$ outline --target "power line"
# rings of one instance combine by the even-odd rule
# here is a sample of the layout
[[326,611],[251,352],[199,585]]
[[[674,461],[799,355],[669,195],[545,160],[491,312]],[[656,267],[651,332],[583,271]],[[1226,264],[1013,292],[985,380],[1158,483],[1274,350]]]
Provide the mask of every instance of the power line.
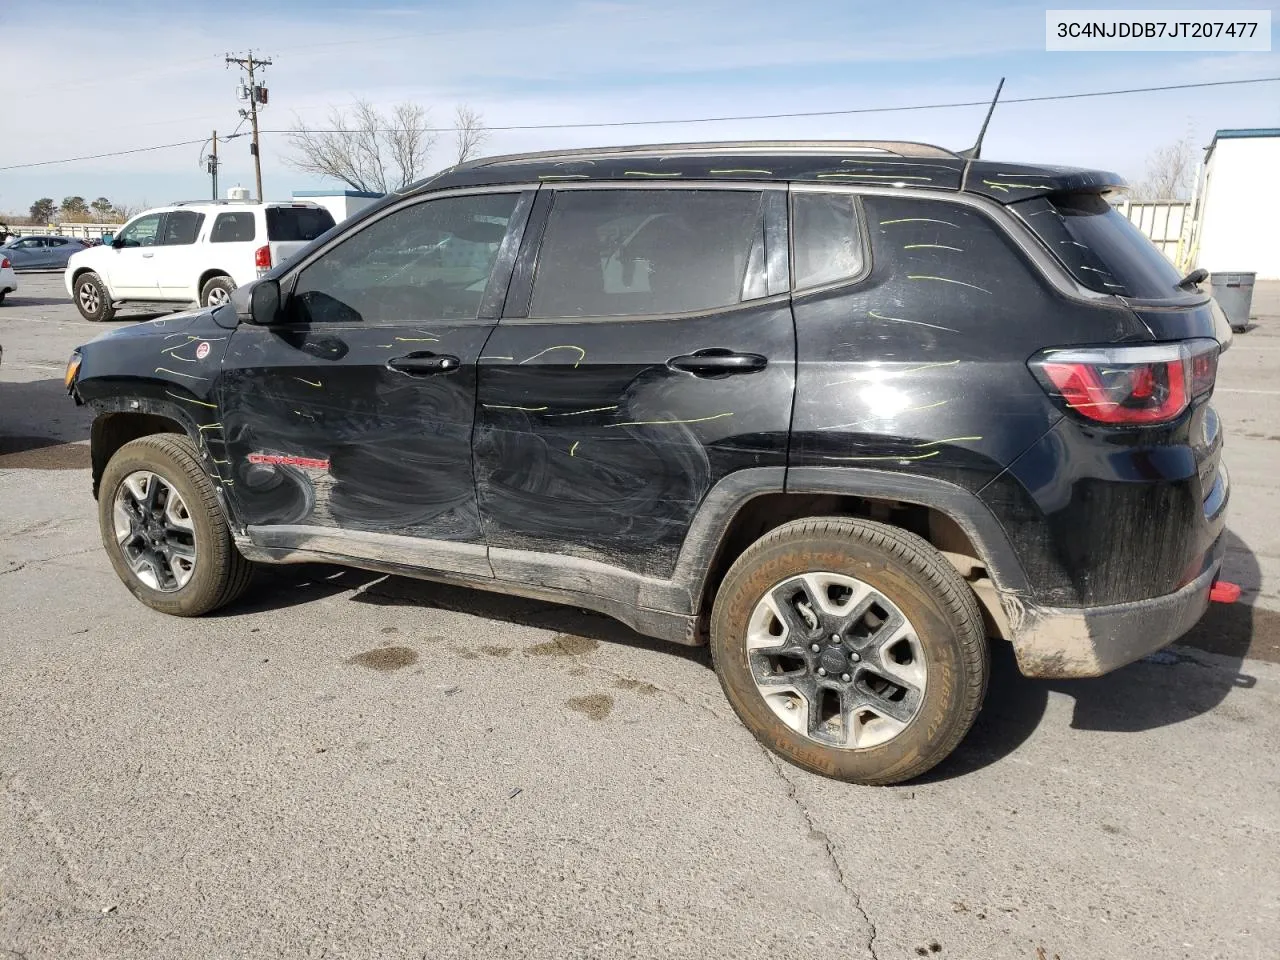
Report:
[[[835,110],[669,119],[487,126],[487,130],[495,132],[652,126],[744,121],[812,118],[956,108],[988,105],[989,101],[980,100],[884,107],[872,107]],[[1245,79],[1175,84],[1114,90],[1003,99],[1002,104],[1046,102],[1274,82],[1280,82],[1280,76]],[[23,169],[113,157],[206,143],[208,138],[196,139],[87,156],[3,166],[0,171]],[[281,129],[258,131],[265,134],[316,133],[335,133],[343,131],[305,128],[300,131]],[[457,127],[426,127],[424,132],[439,133],[457,132]],[[224,139],[247,135],[235,132]]]

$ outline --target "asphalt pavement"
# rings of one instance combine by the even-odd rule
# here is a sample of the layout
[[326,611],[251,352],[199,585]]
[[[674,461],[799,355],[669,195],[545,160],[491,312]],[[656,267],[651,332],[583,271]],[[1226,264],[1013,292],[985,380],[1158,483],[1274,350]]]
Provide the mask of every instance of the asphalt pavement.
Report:
[[1021,958],[1028,960],[1275,958],[1280,952],[1280,524],[1280,285],[1258,288],[1259,323],[1224,356],[1215,402],[1226,424],[1233,493],[1226,575],[1246,588],[1241,604],[1214,607],[1185,642],[1100,680],[1047,683],[1020,678],[1001,645],[984,713],[956,754],[920,782],[893,788],[858,788],[809,775],[764,753],[725,704],[705,653],[648,640],[605,618],[571,608],[325,566],[274,568],[235,606],[200,620],[173,619],[143,608],[118,581],[101,549],[88,477],[88,415],[65,396],[60,375],[72,347],[141,315],[131,310],[104,328],[80,320],[56,275],[23,275],[0,318],[0,958],[426,957]]

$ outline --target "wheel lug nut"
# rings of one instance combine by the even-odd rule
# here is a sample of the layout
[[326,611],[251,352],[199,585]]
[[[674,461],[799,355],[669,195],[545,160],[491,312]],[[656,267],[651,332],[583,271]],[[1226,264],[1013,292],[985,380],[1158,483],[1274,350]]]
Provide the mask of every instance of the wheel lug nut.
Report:
[[850,652],[849,656],[852,662],[859,662],[861,659],[860,655],[856,652]]
[[843,673],[841,677],[842,681],[846,682],[846,683],[851,681],[851,675],[847,673]]
[[817,671],[819,676],[826,676],[827,672],[825,668],[819,667]]
[[821,648],[819,644],[815,643],[810,646],[811,652],[819,652]]
[[834,632],[831,636],[831,642],[836,643],[840,643],[840,638],[839,634],[834,634]]

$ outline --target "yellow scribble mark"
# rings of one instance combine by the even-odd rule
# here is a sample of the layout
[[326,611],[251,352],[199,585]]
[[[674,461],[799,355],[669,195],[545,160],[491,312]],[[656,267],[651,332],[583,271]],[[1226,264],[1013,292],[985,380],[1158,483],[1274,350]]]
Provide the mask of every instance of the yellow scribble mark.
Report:
[[1051,187],[1044,185],[1035,185],[1022,183],[994,181],[984,179],[983,183],[989,187],[996,190],[1007,193],[1012,189],[1051,190]]
[[223,425],[220,423],[215,423],[211,424],[201,425],[197,428],[201,432],[208,430],[218,429],[219,430],[223,429]]
[[380,348],[390,348],[394,346],[392,342],[387,344],[378,344],[373,346]]
[[960,436],[929,441],[916,444],[916,448],[926,448],[943,444],[970,441],[980,441],[984,438],[981,436]]
[[946,404],[949,400],[943,400],[931,404],[912,407],[890,414],[876,415],[863,418],[858,421],[818,428],[822,430],[835,430],[846,429],[877,421],[885,420],[906,414],[936,408]]
[[551,175],[539,175],[539,180],[558,180],[581,179],[589,179],[589,175],[583,174],[555,174]]
[[824,456],[823,459],[837,461],[917,461],[931,458],[938,455],[941,451],[933,451],[927,454],[911,455],[883,455],[861,456]]
[[574,416],[592,413],[613,411],[618,409],[618,405],[613,405],[555,414],[549,414],[550,417],[561,417]]
[[726,168],[724,169],[712,169],[708,172],[712,174],[755,174],[772,175],[772,171],[764,169],[748,168]]
[[913,275],[909,274],[906,278],[914,280],[933,280],[968,287],[990,295],[991,291],[976,285],[961,281],[930,275]]
[[[930,369],[954,366],[959,364],[960,360],[956,359],[951,361],[929,363],[902,370],[889,371],[894,375],[904,376]],[[823,388],[866,381],[866,377],[860,376],[823,384]]]
[[537,412],[547,410],[548,406],[528,406],[512,405],[482,404],[486,409],[505,410],[513,410],[529,412]]
[[956,329],[926,322],[888,316],[880,314],[873,310],[867,313],[873,319],[903,323],[927,327],[947,332],[958,333]]
[[734,412],[726,412],[710,416],[698,418],[622,422],[604,425],[608,427],[619,427],[649,425],[676,425],[706,422],[732,416]]
[[211,458],[213,463],[219,465],[229,465],[231,461],[227,460],[219,460],[215,458]]
[[508,361],[514,361],[514,357],[510,356],[487,356],[479,359],[483,360],[492,360],[499,361],[503,360]]
[[652,177],[658,178],[677,177],[682,175],[680,171],[664,172],[625,171],[625,175],[631,176]]
[[544,349],[520,362],[520,364],[527,363],[549,352],[556,350],[576,350],[580,355],[573,365],[576,369],[581,361],[585,359],[586,355],[586,350],[576,345],[556,345]]
[[572,445],[570,449],[569,454],[571,457],[575,456],[575,451],[579,445],[580,441],[575,441]]
[[962,248],[956,248],[948,245],[936,244],[923,243],[919,244],[908,244],[903,247],[904,250],[917,249],[943,249],[958,252],[964,252]]
[[217,409],[216,405],[174,393],[171,391],[165,390],[166,395],[183,401],[211,409]]
[[931,182],[933,178],[924,176],[889,174],[868,174],[844,172],[818,173],[818,179],[835,178],[885,179],[889,180],[902,181],[910,180]]
[[879,222],[880,226],[908,223],[921,222],[938,223],[957,228],[960,226],[952,222],[931,218],[900,218],[898,219],[884,220]]
[[428,336],[426,337],[413,338],[399,337],[393,338],[398,342],[439,342],[439,337]]
[[208,380],[210,378],[201,376],[185,374],[171,369],[160,367],[155,368],[155,372],[160,373],[164,373],[189,379],[204,381]]
[[293,379],[316,388],[321,388],[323,385],[321,381],[313,381],[303,378],[294,376]]

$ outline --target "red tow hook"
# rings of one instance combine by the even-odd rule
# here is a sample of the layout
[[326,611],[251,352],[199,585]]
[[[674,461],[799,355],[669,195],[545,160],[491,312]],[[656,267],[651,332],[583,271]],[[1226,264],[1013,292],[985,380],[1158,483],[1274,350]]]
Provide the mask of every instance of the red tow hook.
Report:
[[1212,602],[1229,604],[1237,601],[1241,594],[1241,587],[1237,584],[1222,580],[1214,581],[1209,594],[1209,600]]

